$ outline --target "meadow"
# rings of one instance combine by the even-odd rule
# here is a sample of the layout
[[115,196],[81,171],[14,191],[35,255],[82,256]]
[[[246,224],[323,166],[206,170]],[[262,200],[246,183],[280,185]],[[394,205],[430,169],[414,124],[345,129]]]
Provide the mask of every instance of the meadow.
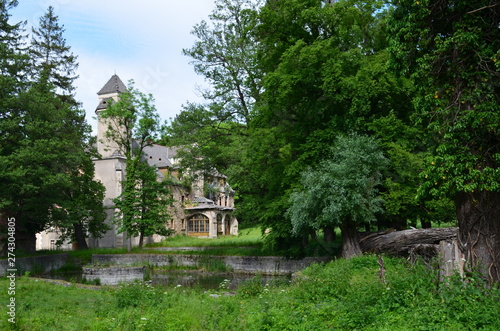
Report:
[[[471,276],[465,282],[455,277],[441,284],[435,272],[420,264],[412,265],[403,259],[384,257],[384,277],[380,277],[380,267],[376,256],[368,255],[348,260],[338,260],[322,265],[313,265],[302,272],[290,282],[263,284],[258,276],[247,281],[234,291],[228,291],[223,281],[217,290],[190,289],[181,287],[153,287],[147,283],[137,283],[113,287],[85,287],[81,285],[64,286],[28,277],[17,278],[16,291],[16,325],[6,322],[5,305],[9,299],[7,291],[0,292],[2,314],[1,329],[27,330],[233,330],[475,330],[500,330],[500,292],[498,287],[488,288],[476,277]],[[0,280],[0,288],[8,288],[8,280],[4,278]]]

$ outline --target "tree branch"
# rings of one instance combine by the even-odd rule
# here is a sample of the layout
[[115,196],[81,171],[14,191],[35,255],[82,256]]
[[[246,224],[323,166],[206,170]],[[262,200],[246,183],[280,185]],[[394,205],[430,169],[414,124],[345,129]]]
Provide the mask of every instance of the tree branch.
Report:
[[500,3],[498,3],[491,5],[482,7],[472,11],[467,12],[467,14],[472,14],[482,10],[492,8],[500,5]]

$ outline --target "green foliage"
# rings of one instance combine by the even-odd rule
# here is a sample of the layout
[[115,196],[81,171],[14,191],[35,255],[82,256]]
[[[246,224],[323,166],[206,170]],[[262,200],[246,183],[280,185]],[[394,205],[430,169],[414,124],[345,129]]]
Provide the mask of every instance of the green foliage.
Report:
[[229,168],[240,165],[241,159],[241,145],[255,112],[255,105],[260,96],[262,74],[258,68],[257,57],[257,43],[255,37],[255,26],[257,22],[257,8],[260,1],[246,0],[217,0],[209,21],[202,21],[194,26],[192,33],[197,39],[192,48],[183,50],[184,54],[191,58],[196,72],[204,77],[211,87],[201,92],[207,103],[199,104],[188,103],[169,125],[165,126],[162,141],[167,145],[181,146],[179,153],[183,167],[195,170],[211,171],[215,169],[231,176]]
[[190,49],[183,49],[184,54],[192,58],[195,71],[206,79],[213,88],[203,91],[203,96],[210,104],[206,113],[212,115],[211,119],[223,123],[228,122],[243,123],[248,126],[253,114],[253,106],[260,94],[260,83],[261,75],[259,71],[256,54],[258,45],[255,39],[255,27],[257,23],[257,8],[260,1],[250,0],[217,0],[209,22],[204,21],[195,25],[192,33],[197,39],[194,46]]
[[489,7],[487,1],[457,1],[433,5],[425,1],[417,3],[410,1],[398,1],[391,28],[395,35],[392,53],[396,64],[415,79],[419,93],[414,102],[421,111],[420,119],[435,135],[437,145],[435,154],[426,164],[423,190],[435,195],[442,195],[446,193],[481,191],[498,191],[498,134],[499,113],[498,98],[500,82],[496,64],[499,44],[498,15],[494,7]]
[[382,174],[389,162],[384,156],[377,142],[370,138],[362,136],[352,135],[338,138],[331,151],[331,158],[323,161],[314,169],[309,169],[302,174],[301,185],[304,186],[291,194],[291,205],[287,212],[291,220],[294,232],[299,233],[310,227],[316,230],[326,227],[344,227],[348,224],[352,224],[356,227],[368,222],[373,222],[376,218],[376,214],[382,211],[382,200],[378,193],[377,186],[381,184]]
[[[437,274],[418,264],[413,266],[401,259],[384,257],[386,284],[381,281],[378,274],[380,269],[376,256],[365,256],[348,260],[339,260],[311,266],[296,276],[291,284],[263,284],[259,276],[245,283],[236,291],[236,295],[228,295],[227,289],[207,292],[182,288],[155,288],[139,283],[130,284],[115,288],[104,287],[98,291],[82,288],[61,286],[23,277],[17,280],[16,296],[20,299],[17,308],[17,327],[23,330],[63,329],[68,330],[166,330],[326,330],[330,329],[353,330],[497,330],[500,326],[496,312],[500,309],[500,290],[496,287],[486,287],[475,277],[469,277],[465,283],[454,277],[442,285],[437,282]],[[0,301],[8,299],[6,292],[1,292]],[[0,285],[6,285],[7,279],[0,279]]]
[[64,27],[59,25],[58,18],[55,14],[53,6],[49,6],[46,13],[40,19],[38,28],[32,28],[32,39],[29,50],[30,57],[33,62],[33,71],[34,79],[40,83],[53,85],[65,100],[74,102],[73,97],[74,88],[73,83],[78,77],[74,74],[78,67],[76,60],[77,57],[72,53],[63,36],[64,31]]
[[[16,217],[18,248],[34,252],[34,234],[51,225],[62,229],[64,239],[76,240],[83,249],[86,245],[85,238],[89,233],[99,237],[106,228],[103,224],[104,214],[102,207],[103,185],[93,181],[93,166],[91,159],[94,155],[89,145],[90,128],[85,120],[83,112],[71,95],[73,78],[71,74],[77,65],[62,36],[63,29],[59,25],[53,11],[50,7],[49,12],[41,20],[41,27],[34,29],[33,46],[29,50],[23,47],[24,39],[20,34],[21,24],[11,25],[6,21],[1,23],[2,35],[1,101],[0,130],[2,134],[0,149],[0,184],[5,188],[0,195],[0,208],[3,216]],[[8,20],[8,10],[16,6],[17,1],[1,1],[2,20]]]
[[500,77],[497,65],[500,36],[498,6],[486,1],[469,1],[459,0],[440,2],[402,0],[397,2],[391,21],[392,43],[391,51],[394,65],[415,82],[417,94],[412,102],[419,111],[417,118],[431,133],[434,140],[433,153],[427,160],[421,180],[420,195],[452,196],[456,202],[460,241],[469,264],[474,267],[481,268],[485,278],[499,282],[500,278],[499,244],[497,239],[500,235],[497,217],[499,211],[500,147],[500,106],[498,102],[500,95]]
[[[292,229],[288,219],[283,217],[291,202],[290,193],[299,188],[300,176],[310,167],[319,164],[328,157],[332,142],[338,136],[352,132],[365,133],[369,122],[393,112],[399,118],[408,118],[412,109],[408,97],[411,87],[407,80],[399,78],[387,69],[388,60],[386,34],[387,7],[378,1],[337,1],[327,5],[320,1],[277,1],[268,1],[260,11],[258,31],[262,50],[261,61],[265,75],[263,82],[264,90],[255,123],[260,129],[250,138],[256,140],[249,143],[258,147],[247,152],[254,159],[244,165],[263,179],[252,178],[250,183],[257,187],[249,193],[254,195],[250,210],[257,210],[265,228],[272,228],[273,232],[268,238],[278,247],[297,245],[307,234],[307,227],[297,228],[295,238],[290,235]],[[294,251],[300,251],[302,247],[295,247]]]
[[264,290],[264,286],[262,278],[263,277],[257,276],[250,278],[238,285],[237,294],[240,297],[246,299],[244,298],[249,298],[254,297],[261,294]]
[[115,220],[119,227],[119,231],[123,232],[126,231],[128,236],[149,236],[155,234],[167,236],[172,235],[172,230],[166,228],[166,224],[169,216],[168,211],[168,207],[173,204],[170,195],[170,189],[168,183],[162,181],[158,181],[156,169],[148,165],[145,161],[134,159],[127,163],[127,176],[123,183],[124,191],[118,198],[114,200],[115,205],[118,210]]
[[117,144],[122,154],[129,160],[141,157],[145,147],[150,146],[157,137],[160,128],[159,123],[159,116],[154,105],[154,97],[150,94],[146,95],[134,87],[134,81],[130,80],[126,91],[120,94],[118,101],[110,100],[106,109],[100,113],[101,118],[106,119],[108,126],[105,136],[109,139]]
[[426,158],[431,154],[427,150],[426,143],[430,138],[419,128],[399,118],[392,112],[387,116],[376,119],[367,126],[379,140],[384,150],[384,153],[390,161],[388,174],[384,181],[381,193],[384,200],[385,212],[379,224],[396,228],[407,229],[407,220],[415,227],[419,219],[424,227],[429,226],[431,221],[438,223],[445,223],[454,220],[454,206],[453,201],[446,197],[435,197],[428,195],[421,195],[417,200],[417,192],[421,182],[420,175],[425,166]]
[[115,294],[116,300],[116,307],[120,309],[128,307],[142,307],[146,305],[156,304],[160,304],[162,300],[163,296],[161,294],[160,289],[152,287],[150,284],[139,282],[133,282],[135,283],[121,284]]

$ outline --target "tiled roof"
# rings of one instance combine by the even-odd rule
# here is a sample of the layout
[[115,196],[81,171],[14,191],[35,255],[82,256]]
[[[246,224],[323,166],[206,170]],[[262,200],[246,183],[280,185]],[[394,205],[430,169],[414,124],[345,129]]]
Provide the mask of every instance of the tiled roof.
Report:
[[104,86],[98,93],[98,95],[100,95],[119,92],[118,93],[126,92],[127,88],[120,78],[115,74],[109,80]]
[[113,98],[105,98],[101,100],[98,105],[96,109],[97,110],[106,109],[108,105],[108,101]]
[[173,167],[171,160],[172,156],[172,152],[171,148],[162,145],[152,144],[154,145],[144,147],[144,151],[145,157],[149,165],[159,167],[157,168]]
[[191,211],[195,211],[212,209],[227,211],[233,211],[234,209],[235,208],[221,206],[216,204],[213,200],[208,199],[204,197],[196,197],[193,199],[193,203],[195,203],[195,206],[185,208],[186,210]]
[[195,197],[193,201],[195,203],[211,205],[213,205],[215,204],[214,201],[204,197]]

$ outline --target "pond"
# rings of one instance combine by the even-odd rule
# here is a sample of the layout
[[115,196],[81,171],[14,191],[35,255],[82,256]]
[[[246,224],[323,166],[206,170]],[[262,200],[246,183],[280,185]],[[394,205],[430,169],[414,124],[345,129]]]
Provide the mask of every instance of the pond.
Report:
[[[190,288],[213,289],[218,289],[222,287],[229,290],[236,290],[239,285],[250,279],[260,279],[263,285],[276,283],[283,284],[291,282],[291,275],[263,275],[232,273],[219,273],[192,271],[149,271],[149,279],[154,286],[170,287],[170,288],[180,286]],[[44,278],[65,280],[70,282],[83,283],[89,281],[83,279],[82,272],[67,272],[69,273],[46,274],[39,276]]]
[[233,273],[221,273],[191,272],[182,272],[177,271],[173,272],[166,272],[156,273],[151,275],[152,284],[158,286],[174,287],[179,286],[192,288],[213,289],[218,289],[222,287],[231,290],[236,290],[239,285],[250,279],[261,279],[262,284],[287,283],[291,282],[291,275],[262,275]]

